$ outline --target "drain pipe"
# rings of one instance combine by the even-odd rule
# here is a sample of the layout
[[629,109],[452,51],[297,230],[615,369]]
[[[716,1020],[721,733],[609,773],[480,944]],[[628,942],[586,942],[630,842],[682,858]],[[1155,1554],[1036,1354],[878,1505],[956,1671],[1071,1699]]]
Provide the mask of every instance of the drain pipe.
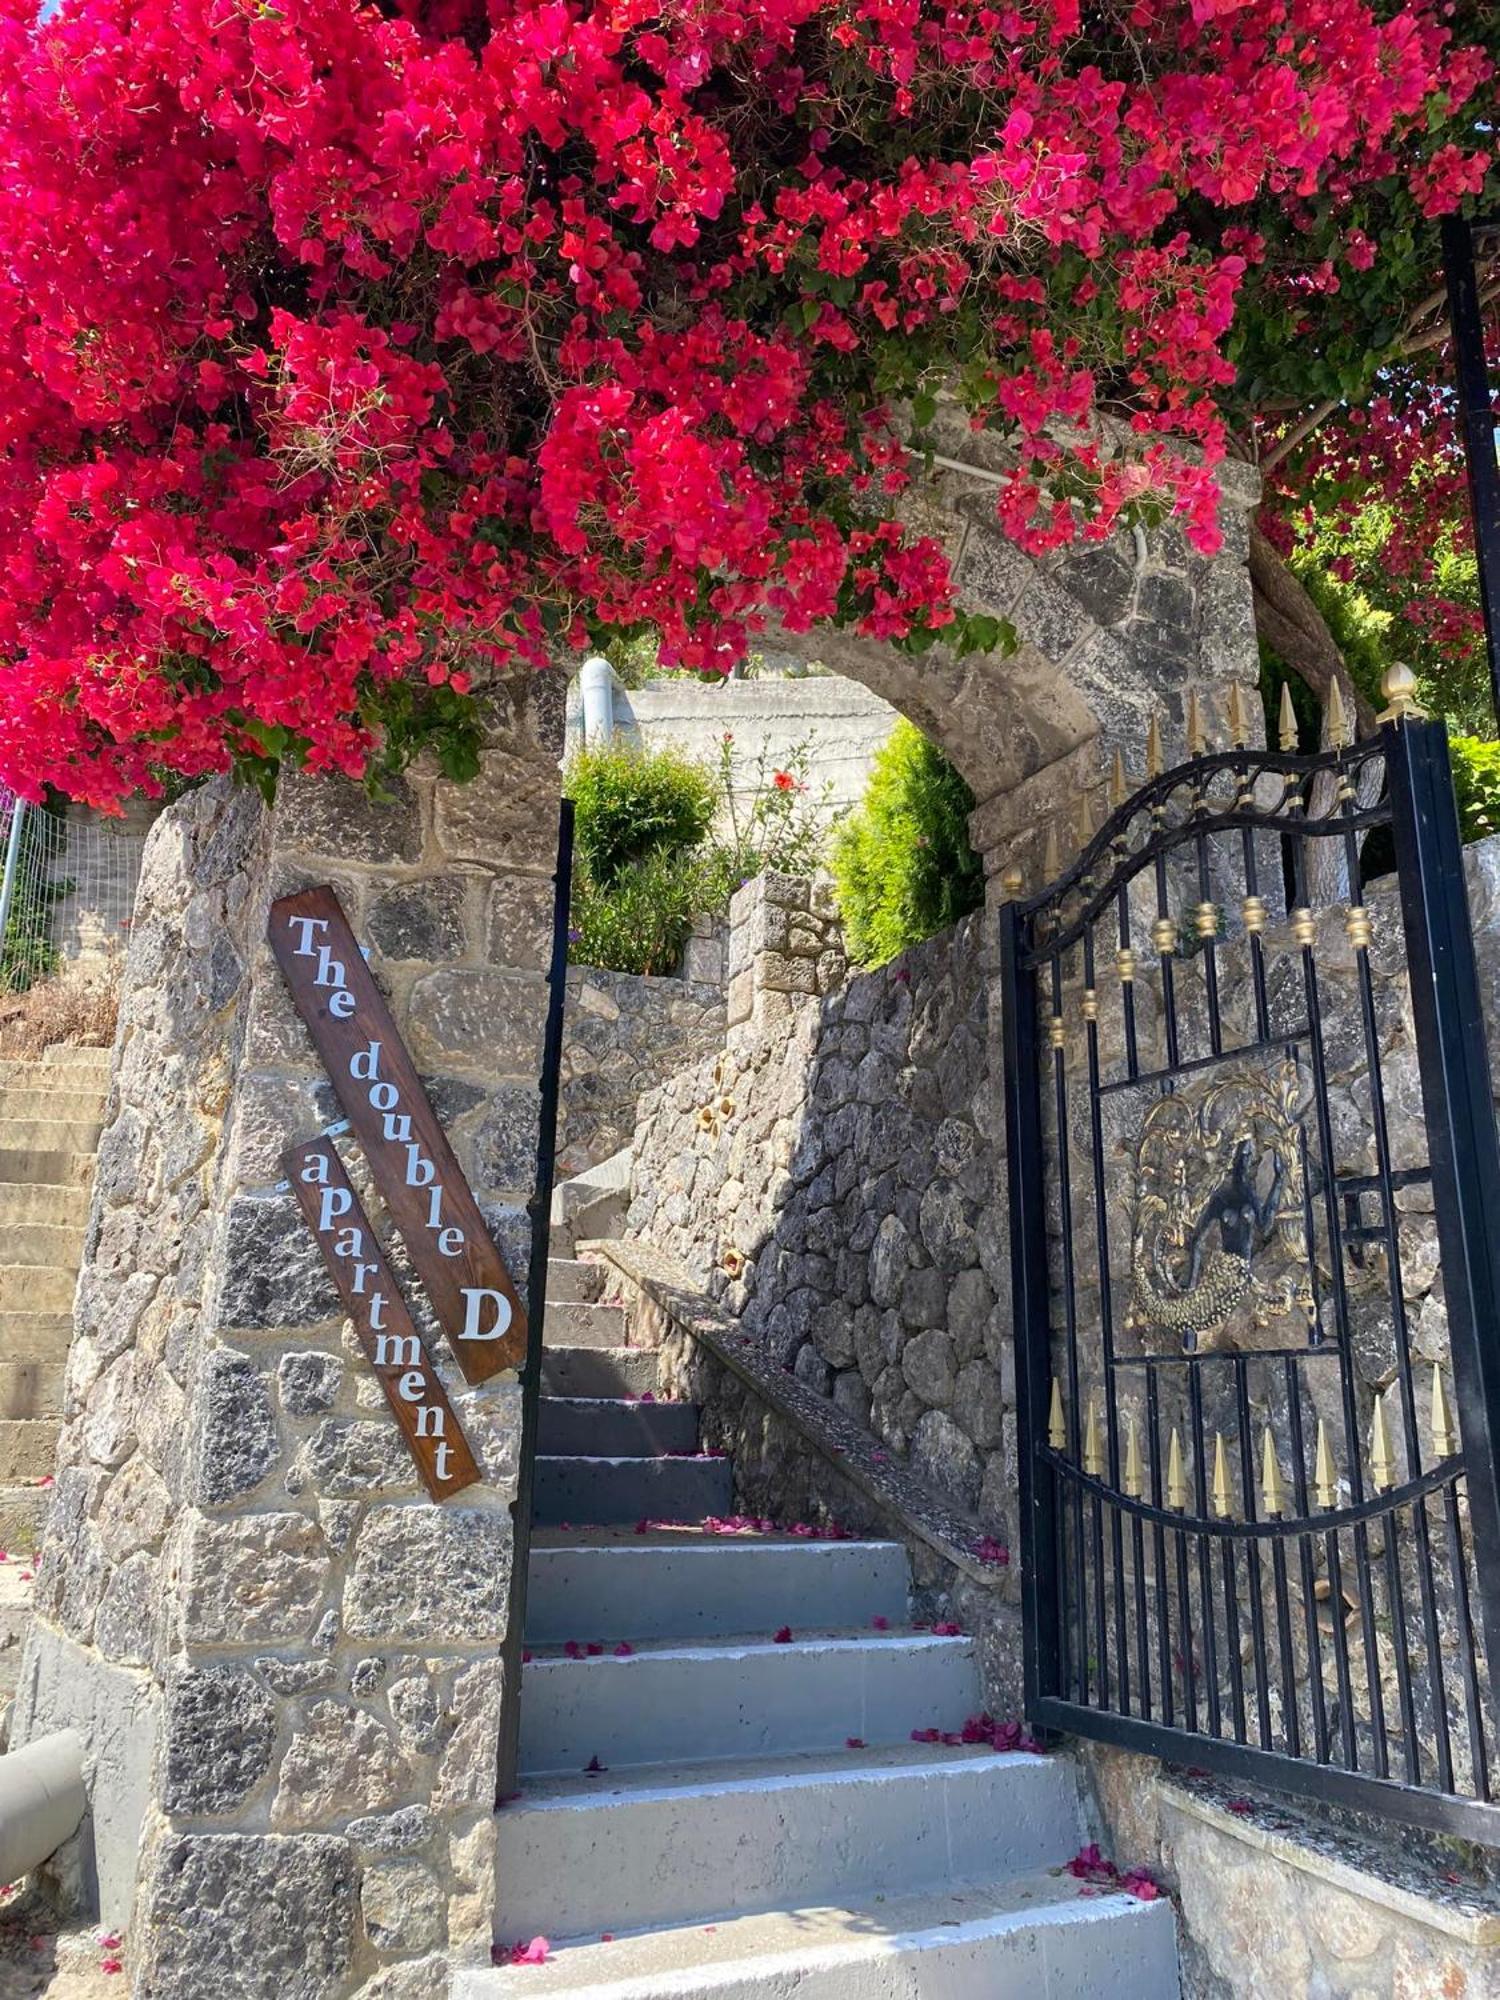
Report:
[[580,681],[583,717],[583,734],[585,747],[608,744],[614,733],[613,699],[614,673],[607,659],[595,654],[584,661],[580,670]]
[[77,1830],[88,1804],[83,1780],[84,1738],[75,1730],[66,1730],[41,1737],[16,1751],[0,1756],[0,1883],[11,1883],[40,1866]]

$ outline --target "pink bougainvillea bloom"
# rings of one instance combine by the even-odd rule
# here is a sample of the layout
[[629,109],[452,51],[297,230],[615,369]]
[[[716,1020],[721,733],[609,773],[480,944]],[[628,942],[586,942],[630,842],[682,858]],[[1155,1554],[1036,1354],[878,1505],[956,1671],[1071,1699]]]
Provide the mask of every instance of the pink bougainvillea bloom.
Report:
[[596,1753],[584,1768],[585,1772],[589,1774],[601,1774],[607,1771],[608,1767],[604,1766]]
[[852,1750],[867,1748],[865,1740],[857,1736],[850,1736],[846,1738],[845,1747]]
[[872,1628],[878,1631],[885,1631],[889,1629],[890,1622],[887,1616],[876,1614],[871,1621]]
[[961,1635],[961,1628],[958,1623],[951,1621],[941,1621],[933,1624],[932,1631],[934,1635],[948,1637]]
[[779,1644],[787,1644],[791,1643],[793,1636],[791,1628],[784,1625],[773,1634],[773,1642]]
[[518,1942],[511,1950],[509,1961],[512,1965],[540,1965],[546,1963],[550,1955],[550,1941],[543,1935],[534,1936],[529,1942]]

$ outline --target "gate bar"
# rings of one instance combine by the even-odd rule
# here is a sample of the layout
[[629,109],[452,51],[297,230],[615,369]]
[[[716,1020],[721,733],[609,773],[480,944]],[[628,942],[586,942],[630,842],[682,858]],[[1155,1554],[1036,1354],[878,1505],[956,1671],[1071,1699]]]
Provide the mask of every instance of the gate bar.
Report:
[[1434,1200],[1451,1338],[1451,1359],[1458,1390],[1476,1574],[1492,1687],[1500,1691],[1500,1338],[1500,1235],[1493,1223],[1500,1210],[1500,1155],[1480,987],[1468,906],[1464,860],[1444,722],[1408,718],[1383,725],[1414,1023],[1419,1051]]
[[527,1289],[528,1345],[521,1372],[522,1418],[516,1497],[513,1506],[513,1546],[506,1634],[500,1651],[503,1664],[501,1726],[497,1776],[497,1800],[513,1794],[517,1784],[523,1652],[550,1239],[552,1189],[555,1175],[558,1099],[565,1011],[574,834],[574,802],[566,797],[560,799],[554,889],[552,945],[547,981],[549,992],[542,1058],[535,1179],[530,1203],[531,1239]]

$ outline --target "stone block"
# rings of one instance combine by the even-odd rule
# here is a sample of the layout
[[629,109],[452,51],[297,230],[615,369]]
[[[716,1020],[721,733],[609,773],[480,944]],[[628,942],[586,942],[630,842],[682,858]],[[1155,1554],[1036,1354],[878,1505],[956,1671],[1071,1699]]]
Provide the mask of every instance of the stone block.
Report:
[[310,1490],[329,1498],[365,1498],[375,1493],[414,1490],[419,1482],[415,1466],[398,1430],[384,1409],[381,1395],[382,1415],[373,1421],[326,1418],[298,1450],[286,1477],[287,1490],[295,1495]]
[[929,1406],[943,1408],[953,1402],[957,1378],[951,1345],[946,1333],[933,1329],[918,1333],[906,1343],[901,1359],[903,1373],[910,1388]]
[[911,1444],[911,1462],[917,1473],[965,1505],[972,1507],[977,1501],[982,1481],[983,1467],[974,1445],[954,1421],[942,1410],[934,1409],[921,1416],[913,1428]]
[[424,976],[415,986],[410,999],[408,1032],[413,1055],[420,1064],[442,1067],[451,1062],[497,1076],[533,1076],[538,1072],[546,1001],[545,984],[534,976],[496,970],[443,967]]
[[220,1324],[230,1328],[251,1330],[312,1325],[342,1314],[339,1300],[317,1245],[291,1195],[238,1195],[230,1205],[223,1224],[224,1272],[219,1304]]
[[520,971],[545,971],[550,962],[554,901],[552,881],[543,877],[512,875],[496,880],[490,888],[486,918],[486,953],[491,963]]
[[404,778],[386,780],[387,802],[377,803],[360,783],[334,776],[301,777],[287,773],[279,784],[275,815],[275,834],[278,851],[367,864],[418,863],[422,855],[423,839],[418,794]]
[[328,1577],[327,1548],[316,1523],[296,1512],[252,1514],[224,1522],[199,1517],[191,1524],[185,1562],[184,1636],[188,1644],[290,1643],[311,1635]]
[[345,1839],[332,1836],[216,1835],[190,1834],[167,1838],[153,1854],[141,1929],[143,1945],[137,2000],[273,2000],[323,2000],[341,1989],[352,1967],[357,1882],[352,1849]]
[[172,1499],[167,1487],[142,1456],[134,1457],[107,1487],[97,1516],[97,1528],[103,1549],[112,1562],[121,1563],[139,1551],[158,1547],[172,1515]]
[[411,1768],[388,1728],[369,1712],[330,1698],[320,1697],[310,1702],[281,1762],[270,1821],[277,1830],[319,1827],[357,1815],[388,1812],[400,1804],[412,1781]]
[[504,1511],[463,1509],[450,1504],[446,1508],[385,1506],[372,1509],[356,1539],[353,1572],[347,1587],[345,1622],[350,1636],[420,1644],[481,1643],[504,1636],[511,1555],[510,1520]]
[[181,1670],[167,1684],[164,1717],[165,1757],[161,1800],[165,1812],[194,1816],[220,1815],[235,1810],[265,1777],[270,1768],[276,1739],[276,1704],[250,1672],[225,1666]]
[[98,1608],[94,1626],[94,1643],[105,1659],[120,1666],[141,1667],[150,1664],[153,1656],[153,1638],[162,1587],[159,1556],[143,1549],[122,1562],[111,1574]]
[[377,1951],[410,1954],[432,1950],[446,1941],[446,1897],[434,1872],[419,1861],[411,1858],[381,1860],[365,1867],[360,1890],[361,1909],[367,1937]]
[[467,957],[470,946],[467,913],[472,877],[453,873],[400,884],[377,893],[372,899],[364,927],[364,937],[375,953],[385,960],[447,963]]
[[252,1491],[266,1477],[280,1454],[279,1438],[265,1378],[248,1356],[222,1349],[209,1358],[201,1385],[201,1414],[196,1456],[197,1490],[204,1505],[222,1504]]
[[334,1356],[313,1350],[305,1350],[283,1356],[277,1365],[277,1384],[283,1410],[293,1418],[306,1418],[328,1411],[337,1402],[344,1375],[344,1364]]
[[560,778],[556,765],[534,751],[522,756],[493,746],[487,750],[483,772],[470,784],[439,780],[434,791],[434,824],[438,844],[448,859],[481,863],[498,870],[551,870],[556,858]]

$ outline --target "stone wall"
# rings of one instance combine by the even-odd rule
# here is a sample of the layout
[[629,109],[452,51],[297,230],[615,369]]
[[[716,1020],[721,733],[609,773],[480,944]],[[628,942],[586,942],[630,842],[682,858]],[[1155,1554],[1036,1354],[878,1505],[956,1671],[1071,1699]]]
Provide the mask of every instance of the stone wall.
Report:
[[669,1252],[782,1361],[1005,1539],[1014,1531],[1013,1388],[998,1095],[988,1079],[988,991],[978,915],[878,971],[842,978],[843,960],[812,886],[763,876],[736,898],[731,946],[731,1025],[723,1051],[690,1067],[642,1100],[628,1228]]
[[265,941],[268,902],[295,887],[330,881],[361,940],[515,1276],[523,1282],[555,844],[556,746],[542,687],[496,703],[482,775],[466,788],[418,772],[381,807],[341,781],[286,781],[273,814],[214,783],[172,807],[153,831],[127,969],[121,1036],[94,1194],[53,1513],[17,1707],[17,1741],[77,1718],[92,1734],[93,1849],[106,1922],[131,1925],[137,2000],[440,1999],[448,1961],[488,1957],[494,1889],[492,1821],[520,1403],[513,1375],[471,1390],[436,1356],[486,1479],[440,1508],[429,1503],[344,1320],[316,1249],[281,1181],[280,1152],[339,1114]]
[[721,1046],[725,1025],[723,950],[716,936],[691,939],[695,970],[719,977],[649,977],[576,966],[570,969],[560,1092],[557,1172],[560,1179],[581,1172],[632,1143],[639,1096],[656,1081]]
[[1459,1846],[1409,1830],[1401,1839],[1331,1825],[1291,1801],[1255,1796],[1200,1776],[1166,1775],[1154,1761],[1093,1745],[1085,1756],[1118,1863],[1146,1867],[1178,1900],[1183,2000],[1420,2000],[1489,2000],[1500,1988],[1500,1890]]

